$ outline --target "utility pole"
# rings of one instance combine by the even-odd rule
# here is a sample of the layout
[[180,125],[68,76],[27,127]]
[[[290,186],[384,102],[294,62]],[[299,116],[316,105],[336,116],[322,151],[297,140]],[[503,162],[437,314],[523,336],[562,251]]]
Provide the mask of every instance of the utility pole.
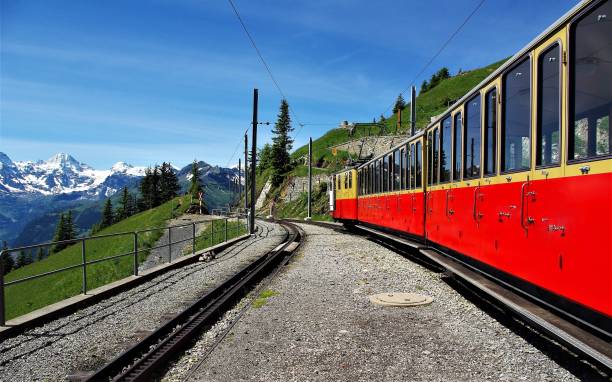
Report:
[[253,96],[253,110],[252,131],[251,154],[251,183],[250,218],[250,222],[249,226],[250,234],[254,234],[255,220],[255,202],[256,186],[255,182],[256,178],[256,150],[257,146],[256,142],[257,136],[258,114],[258,89],[254,89]]
[[244,139],[244,166],[245,170],[244,174],[245,182],[244,188],[245,192],[244,193],[244,204],[245,214],[247,213],[248,207],[248,177],[249,179],[248,172],[248,137],[246,133],[245,132]]
[[237,184],[238,190],[238,201],[236,202],[237,206],[236,207],[238,211],[240,207],[240,200],[242,196],[242,175],[241,158],[239,158],[238,171],[238,186]]
[[304,220],[311,220],[312,216],[311,217],[312,193],[312,139],[310,136],[309,140],[308,153],[308,199],[307,218]]
[[411,131],[410,136],[414,136],[415,135],[416,125],[416,91],[415,86],[412,86],[411,89]]

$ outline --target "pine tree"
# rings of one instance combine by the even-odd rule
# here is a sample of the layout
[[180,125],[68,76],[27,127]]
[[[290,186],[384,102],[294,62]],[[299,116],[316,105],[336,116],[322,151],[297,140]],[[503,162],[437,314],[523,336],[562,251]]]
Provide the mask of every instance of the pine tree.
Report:
[[142,211],[146,210],[152,207],[151,202],[152,198],[150,194],[151,190],[151,179],[152,171],[149,166],[145,171],[145,176],[141,179],[140,186],[140,193],[141,197],[139,201],[139,210]]
[[425,80],[424,80],[421,85],[420,92],[418,93],[424,93],[429,89],[429,85],[427,81]]
[[38,250],[36,258],[37,258],[37,261],[40,261],[44,259],[45,257],[45,253],[42,247],[41,246]]
[[10,253],[6,251],[8,249],[8,245],[6,241],[3,241],[3,246],[2,248],[4,252],[2,252],[2,256],[0,260],[2,263],[4,271],[4,275],[11,271],[14,267],[15,263],[13,258]]
[[64,222],[65,226],[63,230],[64,234],[64,236],[63,240],[71,240],[76,238],[76,232],[75,225],[74,225],[72,212],[73,211],[69,210],[65,217]]
[[16,263],[15,265],[15,269],[20,268],[31,263],[33,263],[32,262],[31,258],[27,255],[25,251],[21,251],[17,257]]
[[100,222],[100,229],[107,227],[113,224],[114,220],[112,203],[110,199],[109,197],[105,202],[102,215],[102,219]]
[[150,208],[156,207],[160,205],[162,200],[160,192],[160,171],[159,166],[156,165],[153,169],[151,176],[151,181],[149,187],[150,187],[149,194],[151,199],[150,203],[151,207]]
[[122,197],[120,201],[120,205],[117,211],[116,216],[117,221],[122,220],[134,214],[134,206],[133,197],[125,186],[122,192]]
[[399,94],[396,100],[393,110],[393,114],[398,114],[396,113],[400,110],[404,110],[406,106],[406,104],[402,94]]
[[259,151],[258,156],[259,157],[258,164],[258,171],[260,174],[266,169],[271,167],[273,162],[273,156],[272,147],[270,144],[266,143],[263,148]]
[[284,98],[281,102],[280,109],[277,121],[272,131],[274,135],[272,149],[272,170],[273,168],[271,179],[273,186],[277,187],[283,182],[285,174],[290,168],[290,157],[289,152],[292,147],[293,141],[289,135],[293,130],[289,113],[289,106],[286,100]]
[[178,178],[175,173],[170,163],[163,162],[160,171],[160,187],[161,201],[163,202],[168,201],[173,198],[177,196],[180,189]]
[[[65,221],[65,217],[63,213],[60,214],[54,235],[53,240],[54,242],[63,241],[65,237],[65,230],[66,226]],[[57,253],[68,246],[64,243],[60,243],[52,246],[51,251],[53,253]]]
[[198,200],[199,195],[198,194],[203,191],[203,188],[200,179],[200,172],[197,161],[195,159],[192,164],[191,177],[190,181],[191,183],[189,191],[193,198],[194,202]]

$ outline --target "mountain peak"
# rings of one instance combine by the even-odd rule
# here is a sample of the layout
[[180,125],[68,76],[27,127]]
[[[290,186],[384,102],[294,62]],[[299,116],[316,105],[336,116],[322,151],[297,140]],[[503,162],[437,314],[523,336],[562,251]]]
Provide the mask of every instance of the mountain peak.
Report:
[[2,152],[0,152],[0,164],[7,166],[12,166],[13,164],[12,160],[6,154]]
[[116,162],[111,168],[111,171],[116,172],[123,172],[128,170],[129,169],[133,168],[134,167],[130,164],[122,161],[118,161],[120,162]]
[[65,164],[70,163],[78,165],[80,164],[77,160],[70,155],[69,154],[60,152],[56,154],[47,160],[46,163],[51,164]]

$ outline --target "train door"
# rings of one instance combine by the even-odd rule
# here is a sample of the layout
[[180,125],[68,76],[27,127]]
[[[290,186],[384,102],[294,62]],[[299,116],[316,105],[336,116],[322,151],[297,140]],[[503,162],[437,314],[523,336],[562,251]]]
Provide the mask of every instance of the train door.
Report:
[[559,256],[562,279],[562,293],[572,299],[580,301],[608,315],[612,315],[612,204],[612,140],[610,136],[612,113],[612,66],[609,61],[612,56],[612,0],[594,3],[573,21],[568,28],[567,100],[566,107],[566,146],[567,157],[560,157],[565,167],[561,188],[553,190],[557,193],[558,204],[563,206],[555,217],[546,223],[547,233],[556,240],[560,240],[563,251]]
[[425,227],[426,223],[426,211],[425,178],[426,171],[424,169],[425,148],[424,144],[425,140],[424,135],[411,142],[411,172],[411,183],[413,199],[413,217],[411,227],[411,233],[418,236],[425,237],[426,233]]
[[329,196],[329,208],[332,215],[335,210],[335,180],[336,176],[334,175],[333,175],[329,184],[329,192],[328,190]]
[[495,233],[497,261],[508,271],[525,279],[536,279],[539,270],[532,266],[529,252],[528,239],[531,223],[528,219],[528,210],[532,192],[530,185],[531,170],[533,161],[532,154],[532,86],[533,58],[531,52],[524,56],[501,75],[501,105],[500,146],[500,173],[501,179],[495,187],[495,196],[491,205],[494,205],[499,217]]
[[556,227],[565,226],[567,211],[559,206],[563,199],[564,178],[562,163],[565,155],[562,150],[564,137],[562,123],[564,119],[562,107],[563,101],[562,89],[566,79],[563,73],[563,51],[565,47],[565,30],[561,30],[534,50],[534,74],[533,79],[534,99],[532,136],[534,141],[532,146],[533,170],[529,181],[524,193],[523,224],[528,233],[529,246],[527,250],[531,256],[531,266],[540,270],[539,282],[547,289],[554,290],[559,288],[564,258],[566,256],[564,246],[564,233],[553,229]]
[[440,226],[446,223],[443,218],[446,206],[445,193],[441,186],[439,186],[439,146],[440,130],[439,125],[430,129],[427,134],[427,180],[426,203],[427,214],[426,219],[426,227],[428,239],[435,242],[439,242],[440,234]]
[[497,252],[499,248],[499,236],[498,231],[507,225],[506,221],[512,208],[498,202],[497,187],[506,180],[498,176],[499,170],[499,141],[500,111],[501,106],[499,101],[500,87],[500,81],[497,79],[482,89],[482,97],[482,179],[477,190],[474,191],[473,206],[473,218],[477,220],[480,238],[480,258],[489,264],[498,265],[502,259]]

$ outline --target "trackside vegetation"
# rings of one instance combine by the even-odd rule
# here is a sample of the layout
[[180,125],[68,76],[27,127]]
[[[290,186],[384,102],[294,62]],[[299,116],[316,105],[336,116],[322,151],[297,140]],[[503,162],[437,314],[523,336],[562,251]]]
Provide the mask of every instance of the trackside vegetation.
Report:
[[[6,319],[13,318],[81,293],[82,279],[82,268],[78,267],[73,269],[6,287],[5,292]],[[172,214],[179,215],[189,206],[189,199],[185,196],[179,204],[180,196],[155,208],[139,213],[99,231],[96,235],[130,232],[156,227],[163,227]],[[82,262],[81,241],[34,263],[24,266],[5,275],[5,282],[11,281],[79,264]],[[87,266],[87,289],[90,290],[131,275],[133,271],[133,256],[129,255]],[[106,257],[133,252],[133,234],[117,236],[86,241],[86,258],[88,262]],[[145,261],[150,249],[162,235],[162,230],[138,234],[138,263]]]

